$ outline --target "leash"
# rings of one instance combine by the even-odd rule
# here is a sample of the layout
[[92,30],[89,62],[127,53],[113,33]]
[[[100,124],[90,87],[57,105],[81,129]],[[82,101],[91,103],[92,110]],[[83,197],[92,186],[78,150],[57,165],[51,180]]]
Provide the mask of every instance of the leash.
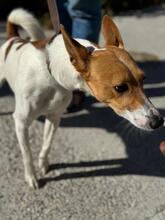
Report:
[[56,35],[60,33],[60,22],[58,10],[56,0],[47,0],[48,7],[49,11],[52,24],[55,31]]

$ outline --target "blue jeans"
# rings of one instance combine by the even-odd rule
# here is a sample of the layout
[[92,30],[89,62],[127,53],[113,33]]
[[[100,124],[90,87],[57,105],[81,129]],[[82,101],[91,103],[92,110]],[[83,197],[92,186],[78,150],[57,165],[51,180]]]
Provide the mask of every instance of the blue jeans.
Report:
[[58,9],[59,11],[60,21],[65,27],[68,32],[75,38],[81,38],[89,40],[96,43],[98,42],[99,33],[100,29],[101,11],[101,4],[100,0],[57,0]]

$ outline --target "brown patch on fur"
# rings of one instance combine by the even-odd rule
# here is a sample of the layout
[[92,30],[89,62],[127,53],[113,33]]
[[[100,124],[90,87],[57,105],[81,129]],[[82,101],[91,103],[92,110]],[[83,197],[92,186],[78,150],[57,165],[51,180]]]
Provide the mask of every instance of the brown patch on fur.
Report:
[[129,53],[122,49],[114,47],[111,47],[111,48],[120,61],[123,62],[124,65],[127,66],[127,67],[134,76],[138,81],[143,81],[144,77],[144,72],[139,68],[134,60]]
[[107,15],[105,15],[102,20],[102,30],[105,41],[106,46],[110,45],[112,46],[116,46],[120,48],[124,48],[124,44],[122,38],[118,29],[116,25],[111,18]]
[[38,49],[44,49],[49,42],[49,40],[47,39],[42,39],[44,40],[39,40],[31,42],[30,43],[35,47]]
[[5,53],[5,60],[6,60],[9,53],[13,45],[13,44],[18,43],[23,43],[17,47],[16,50],[20,49],[23,45],[29,42],[29,41],[19,38],[16,38],[12,40],[11,41],[7,47]]
[[22,45],[23,46],[28,43],[29,43],[29,40],[25,40],[20,38],[20,39],[17,40],[16,43],[21,43],[16,49],[16,51],[20,49],[21,47],[22,49]]
[[40,40],[31,42],[31,41],[19,38],[15,38],[17,39],[13,39],[9,44],[6,49],[5,56],[5,60],[6,60],[9,53],[11,49],[13,44],[20,43],[16,49],[16,51],[17,51],[22,48],[22,47],[28,43],[31,43],[35,48],[39,49],[43,49],[47,46],[45,45],[50,41],[45,39],[44,40]]
[[91,53],[87,48],[82,45],[77,41],[71,38],[67,32],[66,31],[63,25],[60,26],[60,27],[66,49],[70,57],[70,60],[72,64],[73,64],[77,71],[81,73],[82,77],[87,80],[89,75],[87,71],[89,62],[89,58]]
[[15,25],[9,21],[7,21],[7,27],[6,28],[8,40],[9,39],[13,37],[19,36],[18,30],[18,26],[16,25]]
[[15,49],[18,50],[23,46],[28,43],[31,43],[35,48],[40,49],[44,49],[49,41],[49,40],[46,39],[34,41],[31,41],[27,39],[28,40],[22,39],[21,38],[15,42],[18,43],[22,43]]
[[[124,50],[124,45],[119,31],[112,19],[105,15],[102,22],[102,27],[103,33],[106,43],[106,49],[100,50],[94,50],[90,51],[90,47],[89,49],[85,47],[75,40],[71,38],[65,30],[63,26],[61,26],[61,31],[64,41],[66,49],[70,57],[71,62],[82,77],[86,82],[90,89],[92,94],[100,101],[105,103],[112,108],[115,112],[133,111],[139,107],[143,106],[145,97],[142,85],[143,83],[144,74],[138,67],[126,50]],[[121,91],[115,89],[121,86],[125,86],[126,90]]]
[[11,40],[7,47],[5,52],[5,56],[4,60],[6,61],[8,55],[11,49],[13,44],[15,43],[15,39]]
[[[119,48],[115,47],[112,47],[106,50],[94,51],[91,56],[89,68],[88,72],[90,73],[87,83],[91,91],[96,98],[100,101],[105,103],[111,107],[117,112],[121,112],[125,110],[133,111],[138,108],[144,104],[143,92],[142,83],[143,75],[142,71],[138,68],[136,64],[127,52]],[[121,94],[117,93],[114,88],[114,87],[122,84],[127,84],[129,89],[125,92]]]
[[28,43],[30,42],[23,42],[23,43],[19,45],[16,49],[16,51],[20,49],[21,48],[23,48],[21,47]]

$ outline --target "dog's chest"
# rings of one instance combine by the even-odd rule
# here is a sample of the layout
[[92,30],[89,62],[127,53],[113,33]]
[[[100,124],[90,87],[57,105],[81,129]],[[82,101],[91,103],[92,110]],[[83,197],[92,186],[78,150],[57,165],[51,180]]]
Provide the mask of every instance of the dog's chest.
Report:
[[67,91],[62,88],[54,87],[50,87],[50,86],[46,88],[43,88],[45,89],[39,91],[35,91],[35,93],[39,93],[37,95],[31,94],[29,98],[31,99],[30,101],[32,105],[34,110],[36,109],[39,114],[43,114],[44,115],[53,113],[58,115],[62,114],[69,104],[71,100],[72,94],[72,93]]
[[53,89],[51,90],[50,90],[49,94],[50,94],[48,99],[47,100],[48,102],[46,106],[46,112],[53,112],[57,114],[61,114],[66,109],[69,104],[71,100],[72,95],[71,92],[64,92],[60,90]]

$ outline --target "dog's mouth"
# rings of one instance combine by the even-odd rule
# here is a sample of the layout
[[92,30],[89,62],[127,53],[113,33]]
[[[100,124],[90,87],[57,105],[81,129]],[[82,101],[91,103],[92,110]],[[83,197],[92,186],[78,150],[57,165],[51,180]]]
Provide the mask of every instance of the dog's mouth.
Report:
[[147,116],[142,116],[138,118],[136,118],[132,120],[131,119],[131,123],[135,125],[137,127],[141,129],[151,131],[158,128],[163,125],[164,121],[161,115],[155,115],[149,116],[145,115]]
[[135,114],[132,112],[128,112],[124,114],[119,114],[123,117],[132,123],[132,124],[141,129],[151,131],[158,128],[163,125],[164,121],[163,117],[159,114],[141,115],[140,113],[139,115]]
[[164,121],[163,117],[162,117],[158,111],[152,104],[148,99],[146,99],[145,104],[139,108],[133,111],[126,110],[122,113],[118,113],[118,114],[126,119],[132,123],[132,124],[141,129],[151,131],[158,128],[163,125]]
[[145,115],[143,120],[143,117],[139,118],[135,118],[135,126],[136,126],[142,129],[147,130],[153,130],[157,128],[158,128],[163,125],[164,121],[161,115],[159,114],[160,115],[156,115],[152,114],[151,116],[146,115],[146,117]]

